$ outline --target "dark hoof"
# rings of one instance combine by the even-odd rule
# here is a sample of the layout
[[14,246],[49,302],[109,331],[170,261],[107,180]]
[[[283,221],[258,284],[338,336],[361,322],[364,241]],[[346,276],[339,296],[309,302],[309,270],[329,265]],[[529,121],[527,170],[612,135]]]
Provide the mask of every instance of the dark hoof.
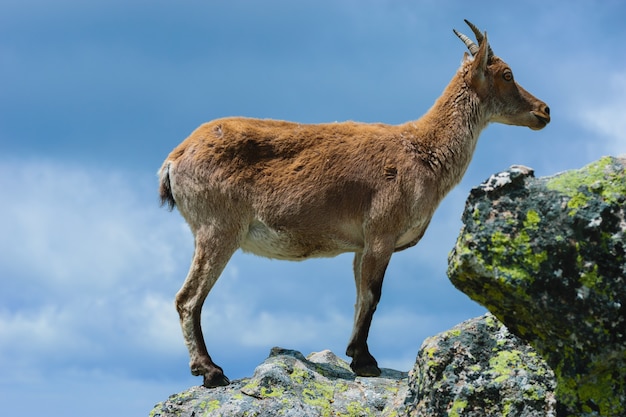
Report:
[[376,377],[380,376],[381,372],[380,368],[378,367],[376,363],[372,364],[366,364],[362,365],[354,364],[354,360],[350,366],[353,371],[359,376],[368,377]]
[[204,375],[204,379],[203,386],[207,388],[211,388],[230,385],[229,379],[221,372],[216,372],[208,375]]

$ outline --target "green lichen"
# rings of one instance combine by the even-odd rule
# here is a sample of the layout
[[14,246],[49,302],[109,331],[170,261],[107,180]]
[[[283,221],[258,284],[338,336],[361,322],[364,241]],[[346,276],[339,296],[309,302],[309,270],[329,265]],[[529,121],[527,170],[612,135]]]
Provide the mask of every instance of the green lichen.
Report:
[[[547,251],[534,252],[531,245],[529,244],[530,240],[527,233],[523,231],[513,238],[497,230],[493,235],[491,241],[490,251],[493,257],[492,259],[493,263],[487,267],[497,274],[504,275],[501,279],[509,278],[518,281],[525,281],[532,282],[534,273],[538,272],[542,263],[547,260],[548,256]],[[521,263],[511,265],[511,259],[510,252],[516,249],[521,255]]]
[[489,328],[495,328],[497,325],[496,319],[492,316],[491,315],[487,315],[484,320],[486,324]]
[[241,391],[246,392],[254,391],[258,389],[259,385],[259,381],[255,380],[250,380],[248,383],[241,388]]
[[579,282],[586,287],[590,289],[599,290],[598,286],[602,283],[602,278],[599,273],[598,266],[596,263],[591,263],[586,261],[582,254],[583,251],[586,250],[587,242],[576,242],[575,247],[577,253],[576,260],[576,266],[578,270],[582,271],[579,277]]
[[481,222],[480,217],[480,212],[478,208],[479,207],[475,207],[472,213],[472,218],[476,226],[480,226]]
[[467,400],[455,399],[448,412],[448,416],[451,417],[459,417],[463,414],[462,413],[467,406],[468,404]]
[[348,384],[340,382],[336,384],[336,392],[341,393],[343,393],[349,390],[349,388]]
[[[526,400],[536,401],[540,401],[544,400],[545,392],[537,386],[533,385],[529,385],[529,386],[525,388],[522,394],[523,396]],[[538,371],[536,375],[539,375]],[[541,369],[543,368],[539,368],[537,369]]]
[[604,157],[599,160],[586,166],[579,170],[568,171],[552,178],[545,184],[547,188],[567,195],[570,199],[567,203],[570,215],[575,215],[581,207],[586,206],[592,198],[597,198],[598,195],[606,202],[610,204],[617,202],[617,199],[626,195],[626,175],[623,168],[617,168],[614,164],[614,159],[610,157]]
[[514,408],[513,407],[513,403],[509,401],[508,401],[503,404],[502,417],[507,417],[510,415]]
[[554,370],[557,378],[557,386],[556,393],[557,399],[571,410],[581,410],[592,415],[611,416],[625,416],[626,412],[624,397],[626,390],[626,381],[618,377],[620,371],[626,367],[626,351],[613,357],[599,357],[587,368],[585,372],[572,374],[571,369],[566,369],[563,362]]
[[294,367],[293,371],[291,372],[290,376],[293,381],[298,384],[303,384],[305,380],[311,379],[311,376],[307,370],[298,367]]
[[581,284],[585,286],[590,289],[594,289],[595,287],[601,283],[602,279],[598,274],[598,266],[596,263],[592,268],[592,269],[588,271],[582,272],[579,279]]
[[480,365],[477,364],[469,366],[469,371],[478,373],[478,372],[482,371],[482,367]]
[[495,377],[493,382],[501,383],[506,381],[517,372],[520,366],[523,366],[523,361],[521,360],[522,352],[515,350],[508,351],[504,350],[499,352],[489,360],[489,366],[490,368],[488,372],[492,373]]
[[371,412],[370,408],[363,406],[360,402],[354,401],[346,405],[346,409],[347,413],[343,414],[338,414],[338,416],[343,417],[356,417],[375,416],[376,414]]
[[206,412],[203,414],[207,415],[212,412],[215,411],[220,408],[220,401],[216,399],[208,401],[205,401],[204,405],[201,408]]
[[284,393],[284,389],[279,387],[269,388],[265,387],[261,387],[261,391],[260,394],[262,398],[268,398],[279,397],[283,395]]
[[532,230],[534,231],[538,229],[538,226],[541,221],[541,220],[540,216],[538,212],[534,210],[528,210],[526,214],[526,217],[523,223],[524,228],[528,230]]
[[333,414],[332,405],[334,394],[333,388],[325,384],[319,383],[313,383],[302,390],[302,399],[307,404],[318,409],[323,417],[329,417]]
[[437,347],[432,346],[427,348],[423,351],[428,359],[426,364],[429,368],[433,368],[438,366],[439,364],[438,360],[436,359]]
[[[504,282],[510,279],[517,282],[524,281],[530,283],[534,280],[533,274],[539,271],[542,263],[548,259],[547,251],[535,251],[533,247],[531,235],[529,234],[539,229],[541,218],[538,212],[529,209],[522,223],[523,227],[518,234],[511,236],[497,229],[491,236],[491,240],[486,250],[492,259],[490,263],[486,264],[486,268],[492,272],[497,278],[500,274],[499,282]],[[512,258],[519,259],[517,263],[511,263]],[[518,289],[523,290],[523,286]]]
[[459,337],[461,334],[461,330],[459,329],[453,329],[447,332],[450,337]]

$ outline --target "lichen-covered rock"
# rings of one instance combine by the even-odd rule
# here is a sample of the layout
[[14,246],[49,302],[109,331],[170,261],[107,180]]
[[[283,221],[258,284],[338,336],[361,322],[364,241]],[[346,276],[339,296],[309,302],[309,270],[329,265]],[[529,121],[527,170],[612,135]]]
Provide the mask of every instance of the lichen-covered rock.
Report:
[[150,414],[151,417],[232,416],[276,416],[299,417],[332,416],[394,416],[406,397],[407,385],[407,373],[385,369],[379,378],[367,378],[357,377],[350,369],[349,365],[329,351],[311,354],[306,359],[300,352],[278,348],[273,348],[269,358],[256,369],[252,377],[232,382],[229,386],[209,389],[202,387],[195,387],[170,397],[167,401],[157,404]]
[[456,287],[489,309],[510,331],[531,344],[553,369],[557,379],[556,399],[558,416],[626,416],[626,157],[606,157],[581,169],[545,178],[534,178],[532,170],[522,167],[513,167],[507,171],[493,176],[470,193],[463,216],[464,227],[450,256],[448,274]]
[[529,345],[510,333],[504,325],[489,313],[460,324],[448,331],[427,339],[420,349],[415,366],[410,374],[406,414],[415,417],[427,416],[432,417],[446,416],[455,417],[515,416],[519,417],[556,416],[554,395],[555,383],[554,375],[543,359]]
[[336,416],[362,417],[369,416],[454,417],[515,416],[519,417],[554,416],[554,374],[532,348],[507,331],[506,327],[491,315],[487,315],[463,323],[444,333],[427,339],[420,350],[415,366],[410,375],[404,372],[384,369],[380,378],[358,378],[350,369],[348,363],[328,351],[314,353],[305,358],[300,352],[278,348],[272,349],[269,358],[256,369],[252,377],[234,381],[229,386],[209,389],[199,386],[170,397],[167,401],[157,404],[150,414],[151,417],[234,416],[282,416],[295,417]]

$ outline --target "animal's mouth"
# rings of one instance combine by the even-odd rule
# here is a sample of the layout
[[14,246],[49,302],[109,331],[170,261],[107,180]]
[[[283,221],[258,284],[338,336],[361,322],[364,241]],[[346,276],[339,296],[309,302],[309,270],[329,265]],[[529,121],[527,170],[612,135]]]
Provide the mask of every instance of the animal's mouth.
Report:
[[538,126],[532,127],[530,129],[537,130],[544,128],[550,121],[550,116],[548,115],[541,114],[538,112],[532,111],[531,113],[533,114],[538,122]]

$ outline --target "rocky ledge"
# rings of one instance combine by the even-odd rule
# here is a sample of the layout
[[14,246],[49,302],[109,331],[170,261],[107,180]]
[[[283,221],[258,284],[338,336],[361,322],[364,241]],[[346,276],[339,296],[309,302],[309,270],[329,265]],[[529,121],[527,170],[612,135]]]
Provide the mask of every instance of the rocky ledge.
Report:
[[407,386],[407,373],[385,369],[379,378],[361,378],[352,373],[348,364],[329,351],[314,353],[305,358],[300,352],[279,348],[273,348],[267,360],[257,367],[252,377],[234,381],[229,386],[209,389],[202,387],[194,387],[182,393],[172,396],[165,402],[157,405],[150,415],[151,417],[232,416],[345,416],[392,415],[399,406],[398,402],[406,396]]
[[554,375],[532,348],[513,335],[491,313],[465,322],[448,331],[426,340],[419,352],[415,366],[409,373],[385,369],[379,378],[357,377],[350,369],[348,363],[328,351],[311,354],[305,358],[300,352],[273,347],[267,360],[257,367],[252,377],[234,381],[229,386],[209,389],[199,386],[171,396],[167,401],[157,404],[151,413],[150,417],[233,416],[286,416],[290,417],[367,416],[501,416],[506,415],[527,417],[543,415],[554,415]]

